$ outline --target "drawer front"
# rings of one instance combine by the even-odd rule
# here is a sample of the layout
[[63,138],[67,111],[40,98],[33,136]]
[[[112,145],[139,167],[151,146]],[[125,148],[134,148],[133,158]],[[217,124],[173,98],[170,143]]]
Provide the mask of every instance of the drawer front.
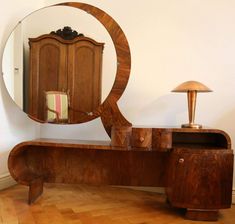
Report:
[[130,146],[130,141],[131,137],[132,127],[118,126],[113,126],[111,132],[111,144],[113,147],[117,147],[124,148],[128,149],[128,146]]
[[153,150],[155,150],[165,152],[170,151],[172,148],[172,131],[169,129],[159,129],[155,128],[154,130],[153,128],[152,139],[152,146]]
[[150,149],[152,145],[152,129],[150,128],[133,128],[132,130],[131,145],[132,147],[141,148]]

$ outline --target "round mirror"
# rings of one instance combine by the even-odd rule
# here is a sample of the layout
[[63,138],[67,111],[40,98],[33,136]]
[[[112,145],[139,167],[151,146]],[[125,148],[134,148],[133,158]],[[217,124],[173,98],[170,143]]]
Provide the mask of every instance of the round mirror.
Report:
[[[18,24],[11,34],[7,42],[3,55],[2,67],[4,80],[9,94],[19,107],[29,114],[30,117],[41,122],[64,123],[81,123],[95,118],[101,114],[103,102],[112,96],[115,91],[113,88],[118,83],[116,74],[118,74],[117,68],[119,67],[118,58],[117,46],[115,46],[114,36],[110,32],[110,17],[102,11],[92,6],[81,3],[63,3],[61,4],[52,6],[41,9],[29,15]],[[67,39],[58,34],[66,34],[66,32],[77,34],[71,39]],[[107,24],[104,24],[103,18],[98,19],[100,12],[108,16]],[[126,81],[124,77],[124,89],[129,76],[128,72]],[[120,90],[116,99],[118,99],[124,90]],[[114,27],[119,26],[111,19],[114,23]],[[56,111],[59,107],[59,113]]]

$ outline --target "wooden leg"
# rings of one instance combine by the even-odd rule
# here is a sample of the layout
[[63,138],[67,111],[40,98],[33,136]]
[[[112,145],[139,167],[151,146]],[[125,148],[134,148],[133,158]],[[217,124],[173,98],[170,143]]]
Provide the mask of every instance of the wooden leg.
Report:
[[28,203],[31,204],[36,201],[39,196],[43,193],[43,180],[42,178],[38,178],[34,180],[30,183],[29,190],[29,192]]
[[187,209],[185,216],[186,218],[187,219],[201,221],[217,221],[218,219],[218,210],[203,210],[191,209]]

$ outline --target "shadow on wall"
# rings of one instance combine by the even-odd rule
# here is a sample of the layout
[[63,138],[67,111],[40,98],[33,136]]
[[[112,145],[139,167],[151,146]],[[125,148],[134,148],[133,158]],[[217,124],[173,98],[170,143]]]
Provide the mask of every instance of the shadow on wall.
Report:
[[183,121],[187,121],[188,117],[187,112],[187,102],[185,96],[180,94],[167,94],[159,97],[154,101],[150,102],[147,106],[144,107],[139,111],[140,117],[137,118],[139,124],[140,121],[145,124],[149,125],[172,126],[178,126],[182,123],[181,120]]
[[8,167],[7,162],[8,160],[9,150],[2,149],[0,150],[4,150],[0,152],[0,178],[2,174],[4,174],[8,173]]
[[[214,125],[214,126],[219,128],[219,129],[223,130],[228,133],[229,137],[230,135],[232,145],[232,149],[235,150],[235,106],[232,110],[228,111],[222,115],[219,119],[217,119],[215,124]],[[233,174],[233,188],[235,188],[235,171]]]
[[232,143],[232,147],[234,148],[235,140],[235,107],[229,111],[227,111],[220,116],[216,121],[214,125],[215,127],[219,127],[221,129],[226,131],[230,135]]

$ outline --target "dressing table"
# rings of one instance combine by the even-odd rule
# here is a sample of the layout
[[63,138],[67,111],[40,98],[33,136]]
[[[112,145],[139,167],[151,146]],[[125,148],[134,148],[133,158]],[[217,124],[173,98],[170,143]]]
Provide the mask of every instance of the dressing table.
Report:
[[110,137],[111,141],[90,141],[47,139],[39,139],[23,142],[15,146],[10,153],[8,162],[9,170],[13,178],[20,184],[29,186],[29,204],[34,203],[42,193],[44,183],[82,183],[100,185],[146,186],[165,187],[169,204],[175,207],[186,209],[186,218],[194,220],[217,220],[219,209],[229,208],[231,204],[233,168],[233,154],[231,148],[231,141],[228,135],[223,131],[215,129],[168,128],[148,127],[135,127],[122,115],[117,105],[118,100],[124,91],[129,78],[131,65],[130,49],[126,38],[119,25],[105,12],[93,6],[81,3],[62,3],[61,5],[77,8],[86,11],[100,21],[109,33],[115,47],[117,58],[117,68],[115,80],[112,89],[104,102],[94,109],[91,114],[84,116],[80,123],[100,117],[106,131]]

